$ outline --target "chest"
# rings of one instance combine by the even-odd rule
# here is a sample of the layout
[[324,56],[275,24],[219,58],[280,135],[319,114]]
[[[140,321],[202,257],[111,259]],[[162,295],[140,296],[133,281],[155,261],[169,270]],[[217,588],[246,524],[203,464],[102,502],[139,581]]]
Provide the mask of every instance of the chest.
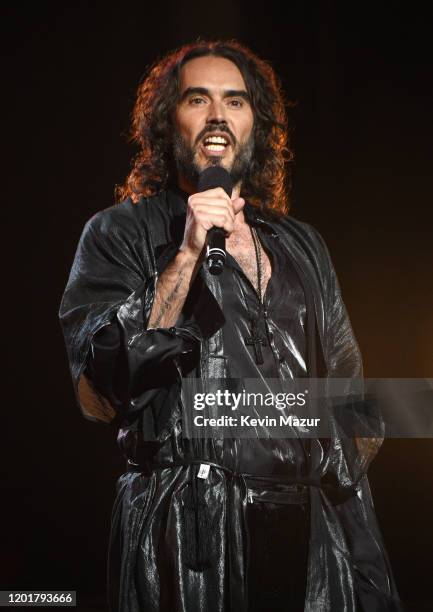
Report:
[[261,298],[263,296],[272,273],[272,268],[270,259],[259,240],[258,243],[258,257],[257,256],[256,249],[250,229],[248,229],[237,234],[233,233],[226,241],[226,248],[232,257],[234,257],[244,273],[257,291],[258,289],[258,258],[261,271]]

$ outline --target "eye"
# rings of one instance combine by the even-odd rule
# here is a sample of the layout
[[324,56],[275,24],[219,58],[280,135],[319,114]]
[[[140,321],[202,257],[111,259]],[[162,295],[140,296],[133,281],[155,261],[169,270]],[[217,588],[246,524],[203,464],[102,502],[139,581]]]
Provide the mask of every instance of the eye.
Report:
[[229,101],[230,106],[234,107],[235,108],[241,108],[243,105],[243,100],[239,99],[234,99]]
[[204,98],[195,96],[197,97],[190,98],[189,103],[192,105],[200,105],[200,104],[205,102]]

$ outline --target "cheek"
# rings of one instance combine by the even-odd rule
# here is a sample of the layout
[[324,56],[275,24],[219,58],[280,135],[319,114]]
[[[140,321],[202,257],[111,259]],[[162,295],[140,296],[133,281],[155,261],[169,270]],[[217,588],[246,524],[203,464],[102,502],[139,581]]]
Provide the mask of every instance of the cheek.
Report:
[[178,123],[179,129],[183,135],[183,136],[187,138],[192,142],[196,137],[199,132],[199,126],[197,125],[197,121],[191,120],[185,118],[180,122]]
[[240,125],[243,132],[245,134],[248,136],[253,130],[254,124],[254,117],[251,111],[249,112],[244,114],[241,119]]
[[254,131],[254,125],[252,120],[246,119],[242,127],[242,136],[243,134],[242,140],[245,141],[249,139],[249,137],[253,135]]
[[187,132],[186,127],[185,121],[181,118],[178,118],[177,117],[175,127],[176,125],[176,130],[183,136],[185,136]]
[[174,123],[176,128],[178,132],[185,136],[191,131],[190,128],[191,121],[189,119],[187,113],[179,111],[174,115]]

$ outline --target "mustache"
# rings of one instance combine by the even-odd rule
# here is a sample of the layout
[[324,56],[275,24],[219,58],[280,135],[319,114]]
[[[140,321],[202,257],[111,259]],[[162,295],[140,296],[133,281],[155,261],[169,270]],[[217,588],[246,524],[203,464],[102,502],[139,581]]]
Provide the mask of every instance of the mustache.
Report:
[[216,132],[227,133],[229,136],[233,145],[237,144],[236,138],[230,129],[226,124],[213,124],[212,126],[208,126],[203,129],[196,138],[195,145],[199,144],[202,139],[207,135]]

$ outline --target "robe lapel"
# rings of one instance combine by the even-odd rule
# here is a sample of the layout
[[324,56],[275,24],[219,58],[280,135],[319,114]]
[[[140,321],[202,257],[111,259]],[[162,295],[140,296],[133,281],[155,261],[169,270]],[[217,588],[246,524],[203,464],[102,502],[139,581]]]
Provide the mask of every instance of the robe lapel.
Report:
[[[268,222],[278,236],[281,243],[288,253],[295,266],[306,294],[307,308],[311,300],[311,308],[315,312],[310,314],[310,321],[309,332],[314,335],[309,340],[310,351],[314,352],[310,356],[314,362],[313,366],[310,370],[309,376],[320,378],[327,376],[327,370],[324,351],[325,319],[323,289],[320,283],[320,272],[313,263],[314,259],[310,255],[308,245],[303,239],[302,235],[294,228],[271,222]],[[315,320],[311,321],[312,316]]]

